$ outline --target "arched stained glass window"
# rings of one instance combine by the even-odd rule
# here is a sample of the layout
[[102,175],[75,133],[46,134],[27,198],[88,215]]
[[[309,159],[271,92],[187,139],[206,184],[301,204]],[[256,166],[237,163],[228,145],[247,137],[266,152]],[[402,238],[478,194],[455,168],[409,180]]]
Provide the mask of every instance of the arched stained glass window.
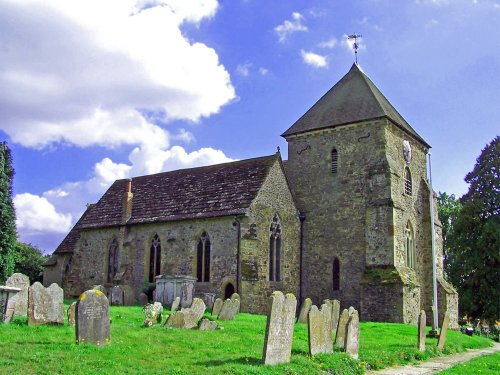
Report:
[[281,281],[281,265],[280,267],[281,259],[281,227],[278,216],[274,215],[272,222],[270,226],[269,249],[269,281]]
[[109,248],[108,257],[108,272],[107,279],[108,283],[112,283],[115,277],[119,270],[119,247],[116,238],[111,241]]
[[156,233],[151,242],[150,248],[149,269],[149,282],[155,282],[155,277],[160,275],[161,269],[161,242],[159,237]]
[[198,242],[197,249],[197,281],[202,282],[206,282],[210,281],[210,252],[211,248],[210,239],[207,233],[203,232]]

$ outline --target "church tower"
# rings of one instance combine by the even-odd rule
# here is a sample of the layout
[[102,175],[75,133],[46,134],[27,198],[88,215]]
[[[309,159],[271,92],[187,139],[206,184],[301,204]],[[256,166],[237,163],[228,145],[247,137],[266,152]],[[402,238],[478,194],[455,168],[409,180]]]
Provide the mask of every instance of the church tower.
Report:
[[[366,75],[354,64],[348,73],[282,135],[288,143],[287,175],[299,210],[306,216],[303,225],[303,240],[302,297],[311,297],[316,305],[326,298],[338,298],[343,308],[351,306],[359,309],[363,320],[411,323],[416,323],[420,309],[425,309],[430,320],[432,300],[432,262],[431,249],[430,188],[427,179],[426,157],[430,146],[402,117]],[[452,325],[456,324],[458,296],[451,286],[443,279],[442,256],[442,242],[437,240],[437,255],[440,309],[440,316],[447,308],[453,317]],[[436,238],[441,239],[440,225],[436,215]]]

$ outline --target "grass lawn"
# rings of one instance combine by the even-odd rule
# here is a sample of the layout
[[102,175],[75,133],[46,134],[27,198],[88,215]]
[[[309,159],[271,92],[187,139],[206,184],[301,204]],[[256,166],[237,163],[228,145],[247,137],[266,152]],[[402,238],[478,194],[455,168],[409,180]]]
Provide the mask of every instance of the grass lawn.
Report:
[[451,368],[440,373],[440,374],[445,375],[464,375],[473,374],[492,375],[496,375],[500,374],[500,353],[496,353],[494,354],[486,355],[478,357],[468,362],[454,366]]
[[[18,318],[10,325],[0,324],[0,374],[114,374],[118,373],[133,374],[292,374],[316,374],[326,370],[333,374],[362,374],[367,367],[376,369],[440,355],[436,348],[436,340],[427,339],[427,352],[421,353],[416,350],[417,340],[417,327],[398,324],[376,323],[361,323],[360,346],[360,361],[354,361],[342,353],[316,356],[312,358],[308,356],[307,326],[303,324],[295,324],[291,364],[264,367],[261,362],[265,330],[266,316],[240,313],[234,321],[220,322],[225,330],[209,331],[167,329],[161,326],[142,328],[143,315],[141,307],[112,307],[111,309],[111,345],[107,347],[97,347],[90,345],[75,345],[75,327],[63,326],[51,326],[29,327],[26,319]],[[448,336],[445,354],[458,352],[470,348],[488,347],[492,341],[477,336],[471,337],[451,331]]]

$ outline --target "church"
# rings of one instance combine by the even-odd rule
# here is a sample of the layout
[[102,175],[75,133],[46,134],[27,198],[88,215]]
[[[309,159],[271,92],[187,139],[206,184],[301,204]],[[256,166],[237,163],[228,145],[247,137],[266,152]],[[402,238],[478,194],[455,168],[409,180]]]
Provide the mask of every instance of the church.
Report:
[[195,294],[201,296],[209,292],[224,299],[236,291],[241,295],[241,311],[265,314],[270,294],[276,290],[295,294],[300,302],[309,297],[317,305],[327,298],[340,299],[342,308],[353,306],[360,312],[361,320],[416,324],[421,309],[430,317],[433,297],[432,230],[435,235],[438,305],[440,322],[446,310],[450,313],[450,327],[458,327],[458,294],[444,278],[441,226],[435,211],[433,229],[431,218],[431,199],[435,199],[427,177],[427,156],[430,146],[396,110],[356,63],[348,72],[282,135],[288,143],[288,160],[282,160],[280,153],[251,159],[203,167],[185,169],[115,181],[98,202],[90,205],[44,266],[44,285],[55,282],[63,287],[66,297],[74,297],[95,285],[129,285],[136,293],[151,292],[157,275],[186,275],[196,278]]

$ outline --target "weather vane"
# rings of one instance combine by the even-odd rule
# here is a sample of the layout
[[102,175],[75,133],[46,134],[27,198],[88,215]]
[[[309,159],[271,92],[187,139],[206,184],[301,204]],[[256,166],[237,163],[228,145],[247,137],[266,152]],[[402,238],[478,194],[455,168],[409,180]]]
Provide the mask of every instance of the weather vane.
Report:
[[348,39],[354,39],[353,50],[354,48],[355,54],[355,61],[357,65],[357,51],[359,47],[357,40],[357,39],[362,37],[362,35],[354,33],[354,34],[348,36]]

